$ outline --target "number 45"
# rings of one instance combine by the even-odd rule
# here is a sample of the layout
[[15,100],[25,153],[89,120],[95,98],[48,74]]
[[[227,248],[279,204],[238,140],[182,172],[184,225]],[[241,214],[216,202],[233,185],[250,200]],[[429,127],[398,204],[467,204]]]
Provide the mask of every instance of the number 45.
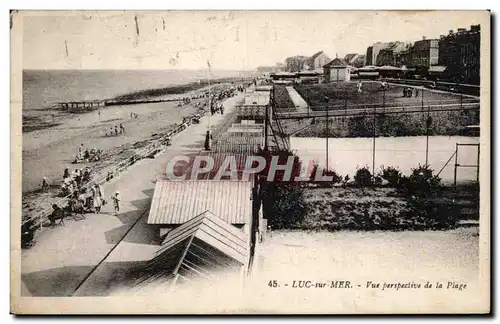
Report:
[[276,288],[277,286],[277,281],[275,280],[270,280],[268,284],[269,287]]

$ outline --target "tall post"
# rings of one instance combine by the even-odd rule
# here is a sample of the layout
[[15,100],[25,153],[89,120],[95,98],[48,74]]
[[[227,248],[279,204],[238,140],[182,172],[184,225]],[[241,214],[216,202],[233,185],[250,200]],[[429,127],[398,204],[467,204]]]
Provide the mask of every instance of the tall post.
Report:
[[344,99],[345,111],[347,114],[347,87],[345,84],[344,89]]
[[208,124],[207,138],[208,144],[207,149],[210,150],[211,148],[212,141],[211,140],[211,116],[212,112],[211,99],[211,94],[210,75],[209,77],[211,67],[209,61],[207,60],[208,69],[207,72],[208,92],[209,99],[208,100],[209,113]]
[[422,89],[421,101],[422,111],[424,110],[424,89]]
[[326,171],[329,171],[329,140],[328,142],[329,134],[329,99],[327,96],[327,100],[326,119]]
[[454,187],[456,190],[457,181],[457,177],[458,159],[458,149],[459,145],[460,144],[456,143],[455,159],[454,168]]
[[264,150],[267,151],[268,149],[268,113],[269,107],[267,104],[265,107],[265,118],[264,123],[265,121],[265,126],[264,131],[265,129],[264,135],[265,139],[264,146]]
[[431,121],[430,118],[430,103],[428,106],[426,122],[426,152],[425,163],[427,167],[428,165],[428,158],[429,140],[429,130]]
[[373,109],[373,140],[372,159],[372,172],[373,182],[375,179],[375,158],[376,140],[376,108],[374,104]]
[[480,168],[480,144],[477,144],[478,151],[477,154],[477,172],[476,179],[478,184],[479,184]]
[[383,91],[383,110],[384,114],[386,112],[385,101],[386,90],[384,86]]

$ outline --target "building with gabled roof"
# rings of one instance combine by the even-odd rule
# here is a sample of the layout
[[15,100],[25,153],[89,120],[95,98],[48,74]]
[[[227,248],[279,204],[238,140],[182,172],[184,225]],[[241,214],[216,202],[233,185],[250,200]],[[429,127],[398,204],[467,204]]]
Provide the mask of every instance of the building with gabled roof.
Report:
[[324,78],[326,82],[337,82],[350,81],[350,74],[352,67],[347,64],[344,60],[337,57],[323,67],[324,71]]
[[356,68],[359,68],[364,66],[365,64],[366,56],[355,53],[345,54],[344,60],[347,64]]
[[180,283],[199,280],[206,281],[217,281],[230,272],[243,273],[248,265],[249,253],[249,240],[247,235],[223,220],[209,210],[200,213],[168,233],[157,252],[154,258],[149,261],[141,277],[135,282],[135,290],[139,290],[150,285],[165,285],[166,289]]
[[322,69],[324,65],[331,61],[331,58],[327,55],[325,54],[323,50],[321,50],[316,53],[310,57],[307,61],[307,66],[306,70],[313,71],[317,71],[322,72]]

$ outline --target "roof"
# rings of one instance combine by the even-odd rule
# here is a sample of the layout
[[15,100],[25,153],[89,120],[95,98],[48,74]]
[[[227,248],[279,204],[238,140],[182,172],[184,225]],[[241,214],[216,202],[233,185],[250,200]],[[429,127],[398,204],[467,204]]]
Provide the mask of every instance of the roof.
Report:
[[[195,154],[188,155],[189,159],[188,163],[176,163],[174,166],[174,172],[175,176],[180,176],[185,175],[185,179],[192,180],[214,180],[220,168],[227,162],[233,163],[233,159],[235,161],[237,171],[238,179],[242,179],[242,177],[247,159],[249,155],[255,155],[255,143],[249,142],[245,145],[237,145],[242,143],[240,142],[236,142],[232,139],[228,140],[227,137],[239,137],[243,138],[246,136],[230,136],[232,135],[227,133],[222,136],[213,142],[211,151],[205,151]],[[214,164],[210,172],[194,174],[194,163],[197,156],[204,157],[203,160],[210,159]],[[224,175],[221,180],[234,180],[228,175]],[[229,147],[220,150],[228,141],[230,142]],[[163,179],[165,180],[169,179],[168,175],[165,172]],[[258,136],[254,136],[256,134],[250,134],[255,137],[256,138],[260,138],[263,142],[263,138]],[[232,147],[236,151],[229,151]],[[219,146],[219,142],[222,144]],[[237,133],[232,133],[237,135]]]
[[352,63],[352,60],[359,54],[353,53],[349,54],[346,54],[344,58],[345,61],[347,62]]
[[440,73],[444,72],[447,68],[446,66],[430,66],[429,68],[429,72],[436,72]]
[[255,88],[255,91],[270,91],[272,90],[272,86],[270,85],[266,85],[268,86],[259,86]]
[[221,219],[209,211],[205,211],[168,233],[157,252],[154,258],[150,260],[146,268],[142,271],[143,275],[135,286],[164,283],[171,281],[177,277],[183,281],[189,281],[193,279],[219,280],[219,270],[233,269],[237,271],[247,263],[249,242],[246,234]]
[[343,60],[339,58],[336,58],[334,59],[325,65],[323,66],[326,67],[347,67],[347,63]]
[[359,70],[357,71],[375,71],[379,68],[375,66],[365,66],[357,69]]
[[387,66],[387,65],[385,66],[377,67],[378,70],[394,70],[398,71],[402,70],[401,68],[392,66]]
[[231,224],[246,224],[251,216],[252,210],[252,185],[250,181],[238,181],[222,180],[218,181],[202,180],[184,180],[180,181],[166,180],[157,180],[147,222],[149,224],[183,224],[198,215],[206,211],[209,211],[216,214],[225,221]]
[[321,73],[317,71],[302,71],[297,73],[300,76],[319,76]]
[[322,54],[324,54],[324,51],[322,50],[316,53],[310,57],[310,60],[314,60],[315,59]]

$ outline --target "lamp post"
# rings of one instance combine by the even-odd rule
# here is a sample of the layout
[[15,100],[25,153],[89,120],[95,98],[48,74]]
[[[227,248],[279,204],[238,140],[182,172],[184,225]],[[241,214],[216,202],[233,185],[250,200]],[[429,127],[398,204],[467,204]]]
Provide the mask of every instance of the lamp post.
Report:
[[207,61],[208,68],[207,72],[208,92],[208,102],[209,114],[208,125],[208,129],[206,133],[205,144],[205,150],[211,150],[212,139],[211,130],[211,115],[212,111],[211,102],[211,89],[209,73],[210,73],[210,64],[208,60]]

